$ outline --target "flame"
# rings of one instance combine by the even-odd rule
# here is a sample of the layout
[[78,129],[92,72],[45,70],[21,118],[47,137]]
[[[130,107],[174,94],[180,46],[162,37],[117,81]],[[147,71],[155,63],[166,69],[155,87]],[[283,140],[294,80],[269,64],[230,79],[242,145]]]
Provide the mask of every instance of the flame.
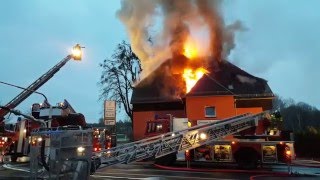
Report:
[[183,55],[190,59],[192,59],[198,56],[199,52],[197,48],[197,47],[196,43],[189,39],[184,43],[183,51]]
[[198,68],[195,70],[190,69],[192,68],[185,68],[184,70],[183,77],[184,81],[185,79],[186,87],[186,93],[190,92],[190,91],[201,77],[206,73],[208,73],[208,71],[206,69],[202,68]]

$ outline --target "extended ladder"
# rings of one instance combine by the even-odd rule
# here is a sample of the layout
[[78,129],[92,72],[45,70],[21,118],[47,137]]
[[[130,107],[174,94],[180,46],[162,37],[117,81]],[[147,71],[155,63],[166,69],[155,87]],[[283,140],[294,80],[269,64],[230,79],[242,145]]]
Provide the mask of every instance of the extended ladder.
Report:
[[[39,88],[51,78],[54,74],[60,70],[60,68],[64,66],[72,57],[73,56],[69,55],[68,56],[61,60],[61,61],[48,71],[35,81],[18,95],[8,103],[4,106],[10,109],[13,109],[28,97],[35,91]],[[0,118],[5,116],[8,112],[8,111],[4,109],[0,109]]]
[[255,115],[246,114],[225,119],[218,122],[201,125],[196,126],[182,130],[168,133],[144,139],[135,142],[129,143],[116,147],[96,153],[97,156],[100,156],[102,163],[106,165],[110,165],[122,163],[128,163],[152,157],[158,158],[172,153],[193,149],[212,142],[216,140],[225,136],[233,134],[258,125],[258,121],[266,117],[270,113],[266,111]]
[[72,59],[77,60],[81,60],[81,54],[82,56],[81,48],[84,48],[77,44],[73,47],[73,53],[69,55],[68,55],[57,64],[39,78],[26,88],[22,88],[25,89],[18,95],[8,103],[4,106],[7,108],[0,108],[0,126],[4,120],[4,116],[8,114],[8,109],[12,109],[16,108],[16,107],[33,93],[37,90],[51,78],[70,60]]

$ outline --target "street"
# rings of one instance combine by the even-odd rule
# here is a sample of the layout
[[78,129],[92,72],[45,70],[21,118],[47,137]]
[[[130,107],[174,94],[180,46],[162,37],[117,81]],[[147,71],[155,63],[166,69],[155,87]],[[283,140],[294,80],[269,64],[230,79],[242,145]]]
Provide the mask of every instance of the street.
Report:
[[214,179],[223,179],[227,180],[232,179],[249,179],[250,174],[229,173],[195,172],[177,171],[157,169],[151,164],[141,164],[135,163],[137,164],[133,164],[125,165],[123,164],[99,169],[93,176],[92,174],[92,179],[162,179],[170,180],[173,179],[197,179],[201,180]]
[[[286,172],[286,166],[274,166],[274,169],[269,168],[266,170],[260,171],[247,171],[249,172],[226,169],[222,169],[214,171],[200,172],[192,171],[172,170],[168,170],[156,168],[152,163],[135,163],[127,165],[123,164],[113,166],[99,169],[95,174],[90,177],[93,179],[157,179],[161,180],[182,179],[198,179],[202,180],[209,179],[222,179],[226,180],[233,179],[268,179],[272,178],[273,179],[277,178],[277,173],[281,173]],[[293,172],[298,172],[302,174],[304,172],[308,173],[313,172],[313,174],[319,173],[320,170],[316,168],[293,167]],[[319,177],[303,175],[299,177],[280,177],[277,179],[319,179]],[[271,171],[275,171],[275,174],[270,173]],[[264,174],[263,172],[267,172],[269,174]]]
[[[292,169],[293,173],[299,174],[289,178],[285,173],[287,170],[287,166],[279,165],[269,166],[262,169],[247,171],[230,168],[221,169],[217,168],[198,168],[194,167],[186,170],[186,168],[178,167],[168,167],[168,169],[158,167],[153,165],[153,162],[136,162],[131,164],[120,164],[107,167],[101,167],[94,174],[90,176],[90,180],[101,179],[139,179],[162,180],[184,179],[186,180],[197,179],[201,180],[214,179],[230,180],[233,179],[253,179],[302,179],[319,179],[319,176],[314,176],[320,174],[320,168],[294,166]],[[8,164],[0,167],[0,179],[29,179],[29,173],[27,172],[29,168],[29,164]]]

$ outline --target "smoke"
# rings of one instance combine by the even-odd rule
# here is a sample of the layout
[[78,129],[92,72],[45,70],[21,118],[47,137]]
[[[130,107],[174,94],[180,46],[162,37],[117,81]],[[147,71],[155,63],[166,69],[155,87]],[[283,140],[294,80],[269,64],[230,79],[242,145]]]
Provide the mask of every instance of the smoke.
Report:
[[226,27],[224,33],[224,40],[223,55],[224,59],[225,57],[226,59],[231,52],[231,50],[235,48],[236,47],[235,40],[235,33],[238,31],[243,32],[241,31],[245,31],[249,30],[241,23],[242,22],[238,20],[234,22],[234,23],[227,26]]
[[221,14],[221,0],[121,0],[121,9],[117,12],[117,16],[123,23],[127,30],[132,48],[141,61],[143,70],[141,80],[165,61],[171,58],[177,57],[182,54],[185,42],[190,38],[197,43],[197,47],[201,50],[201,56],[206,57],[211,57],[218,62],[227,57],[235,46],[234,38],[236,31],[245,29],[239,21],[227,26],[225,24]]
[[236,76],[241,83],[247,83],[252,84],[256,83],[256,79],[241,75],[237,74],[239,75],[236,75]]

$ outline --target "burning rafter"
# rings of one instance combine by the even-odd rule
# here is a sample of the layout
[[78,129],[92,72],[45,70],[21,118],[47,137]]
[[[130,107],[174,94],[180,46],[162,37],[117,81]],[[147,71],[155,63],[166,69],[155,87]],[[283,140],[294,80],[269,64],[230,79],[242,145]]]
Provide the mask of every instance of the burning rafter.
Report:
[[188,93],[194,86],[201,77],[206,73],[208,73],[208,71],[206,69],[202,68],[198,68],[195,70],[194,70],[190,68],[186,68],[184,69],[183,78],[186,84],[186,93]]

